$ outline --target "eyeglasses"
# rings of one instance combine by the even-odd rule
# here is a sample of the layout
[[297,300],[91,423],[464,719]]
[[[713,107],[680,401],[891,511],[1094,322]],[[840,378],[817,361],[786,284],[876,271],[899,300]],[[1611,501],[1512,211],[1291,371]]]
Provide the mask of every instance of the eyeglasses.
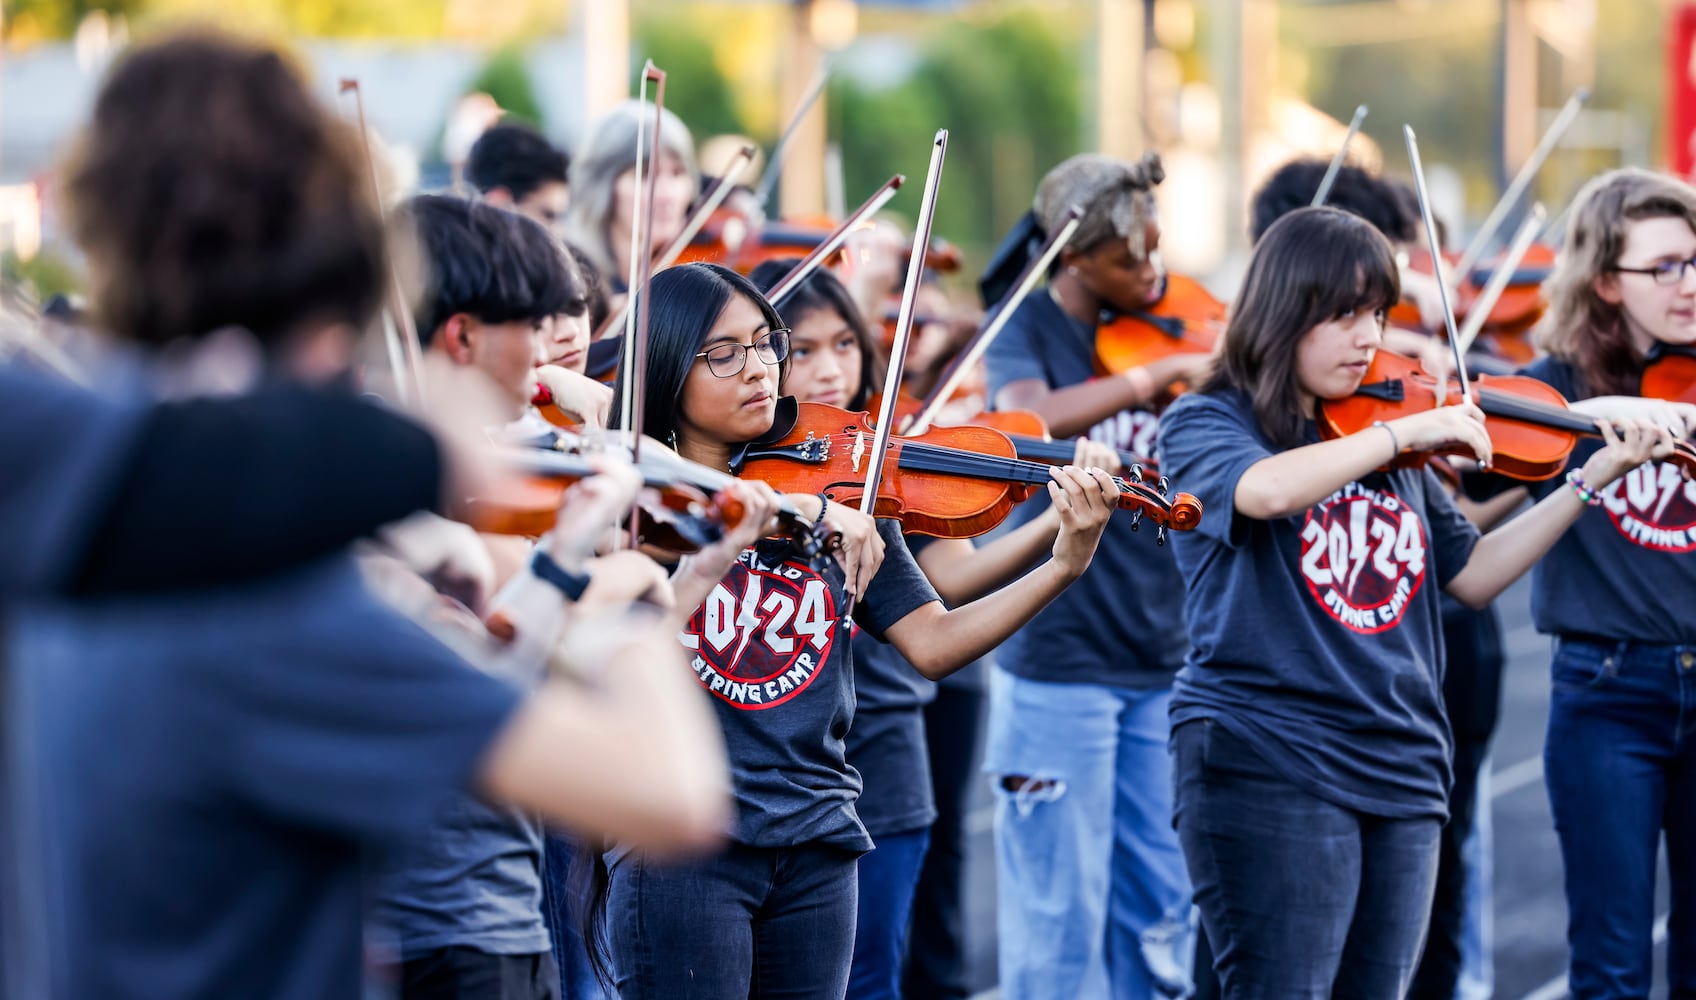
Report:
[[730,378],[739,375],[746,366],[747,354],[751,349],[765,364],[777,364],[789,357],[791,329],[779,328],[770,331],[750,346],[733,343],[719,345],[694,356],[698,358],[705,358],[711,373],[718,378]]
[[1687,260],[1665,261],[1647,268],[1617,267],[1612,269],[1617,272],[1650,275],[1655,284],[1665,286],[1680,285],[1687,269],[1696,268],[1696,257]]

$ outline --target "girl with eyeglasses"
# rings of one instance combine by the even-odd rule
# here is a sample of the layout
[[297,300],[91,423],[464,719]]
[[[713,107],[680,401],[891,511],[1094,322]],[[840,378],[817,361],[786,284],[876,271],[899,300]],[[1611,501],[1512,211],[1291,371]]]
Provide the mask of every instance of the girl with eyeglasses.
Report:
[[[1553,636],[1552,697],[1544,754],[1546,782],[1564,860],[1570,954],[1569,987],[1574,998],[1648,996],[1651,986],[1657,855],[1663,833],[1667,846],[1673,920],[1668,924],[1667,965],[1671,996],[1696,996],[1696,853],[1696,752],[1689,735],[1696,725],[1696,485],[1683,480],[1669,462],[1645,464],[1612,484],[1587,483],[1585,513],[1533,570],[1533,616],[1537,629]],[[1673,177],[1627,168],[1595,177],[1578,193],[1562,253],[1544,289],[1549,307],[1537,339],[1548,354],[1522,371],[1551,385],[1593,417],[1647,417],[1682,438],[1696,429],[1696,406],[1638,398],[1645,365],[1662,352],[1696,346],[1696,189]],[[1571,489],[1559,477],[1528,487],[1534,499]],[[1581,441],[1568,466],[1581,470],[1599,445]]]
[[1233,309],[1216,369],[1166,413],[1158,438],[1161,467],[1202,501],[1208,511],[1197,531],[1173,537],[1173,550],[1183,580],[1190,649],[1171,702],[1175,822],[1225,998],[1406,997],[1425,936],[1449,791],[1451,740],[1443,709],[1439,590],[1477,608],[1489,602],[1545,554],[1588,510],[1584,500],[1674,444],[1663,428],[1632,418],[1605,425],[1606,447],[1586,450],[1570,483],[1556,482],[1533,508],[1481,538],[1431,472],[1417,467],[1384,469],[1403,454],[1460,445],[1487,462],[1490,447],[1482,412],[1471,404],[1439,407],[1321,443],[1313,418],[1319,403],[1355,393],[1383,338],[1386,309],[1400,297],[1391,245],[1369,222],[1340,210],[1303,208],[1278,219],[1259,241]]
[[[746,549],[727,573],[685,559],[673,575],[679,607],[697,607],[680,639],[722,726],[732,765],[737,815],[725,850],[695,861],[656,860],[615,847],[604,857],[610,868],[598,929],[589,938],[609,948],[612,984],[625,1000],[685,997],[838,997],[846,992],[855,928],[858,858],[874,846],[854,809],[862,782],[843,754],[855,703],[850,647],[854,625],[889,642],[926,677],[939,678],[989,651],[1084,571],[1117,494],[1105,473],[1058,468],[1049,489],[1064,522],[1050,559],[1013,585],[955,610],[946,609],[913,560],[895,521],[873,519],[810,495],[789,496],[796,509],[841,531],[842,545],[834,557],[811,558],[789,541],[768,539]],[[750,281],[719,265],[691,264],[662,271],[652,279],[643,429],[694,462],[729,469],[751,444],[781,437],[795,421],[794,400],[780,395],[789,369],[790,332]]]
[[[864,787],[855,809],[876,847],[858,861],[859,906],[848,997],[852,1000],[892,1000],[901,996],[902,968],[915,893],[937,815],[925,724],[925,706],[935,698],[936,685],[908,663],[899,650],[862,630],[854,636],[855,718],[845,742],[847,762],[860,773]],[[785,390],[796,398],[862,412],[881,381],[884,367],[880,349],[848,289],[828,270],[809,275],[780,305],[792,329]],[[1063,525],[1056,509],[1050,506],[1039,518],[978,548],[971,540],[905,535],[905,542],[921,570],[948,604],[961,605],[1000,587],[1047,555]],[[1076,467],[1112,467],[1117,460],[1112,450],[1085,438],[1073,459]],[[767,289],[787,274],[797,260],[763,262],[749,277],[755,285]]]

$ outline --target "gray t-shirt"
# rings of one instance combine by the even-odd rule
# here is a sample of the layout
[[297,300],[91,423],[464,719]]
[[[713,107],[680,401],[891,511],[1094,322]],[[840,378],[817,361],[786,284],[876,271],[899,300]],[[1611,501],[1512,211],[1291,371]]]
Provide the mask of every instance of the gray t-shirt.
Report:
[[823,557],[810,564],[784,543],[766,543],[746,551],[690,619],[681,637],[694,670],[712,699],[725,739],[733,777],[738,816],[731,836],[740,843],[760,847],[784,847],[816,842],[864,852],[873,846],[854,809],[862,781],[845,759],[844,739],[854,716],[855,697],[851,647],[853,623],[881,638],[885,629],[937,596],[908,551],[897,521],[880,520],[877,527],[886,547],[884,562],[849,617],[844,616],[844,576],[834,559]]

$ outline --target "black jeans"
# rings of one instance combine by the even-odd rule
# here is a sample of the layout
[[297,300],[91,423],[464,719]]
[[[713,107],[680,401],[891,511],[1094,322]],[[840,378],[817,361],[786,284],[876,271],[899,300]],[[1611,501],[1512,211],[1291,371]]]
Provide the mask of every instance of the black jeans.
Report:
[[964,1000],[973,992],[968,985],[964,904],[966,825],[974,789],[981,786],[982,738],[988,694],[985,688],[944,683],[938,686],[936,698],[924,711],[937,814],[915,894],[902,993],[915,1000]]
[[755,848],[733,844],[711,858],[682,862],[655,862],[631,854],[612,868],[607,907],[607,927],[616,987],[621,1000],[717,1000],[721,998],[841,1000],[847,988],[857,912],[857,854],[846,850],[814,844],[790,848]]
[[1278,776],[1251,748],[1213,721],[1186,722],[1172,733],[1176,823],[1225,1000],[1383,1000],[1402,996],[1409,985],[1423,942],[1435,879],[1440,822],[1436,819],[1390,819],[1359,814],[1313,796]]
[[402,984],[400,995],[403,1000],[559,1000],[558,978],[551,953],[516,955],[493,955],[465,947],[447,947],[405,962],[402,968]]

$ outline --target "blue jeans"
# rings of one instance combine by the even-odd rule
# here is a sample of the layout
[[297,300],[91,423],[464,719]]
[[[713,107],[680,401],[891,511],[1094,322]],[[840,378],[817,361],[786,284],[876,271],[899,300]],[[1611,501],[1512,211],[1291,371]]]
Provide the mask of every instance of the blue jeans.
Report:
[[1569,989],[1575,1000],[1649,996],[1657,853],[1663,832],[1668,847],[1671,905],[1667,944],[1669,992],[1674,999],[1696,997],[1696,647],[1559,641],[1552,663],[1553,688],[1545,748],[1545,776],[1564,863],[1570,952]]
[[915,890],[929,841],[929,828],[875,836],[876,848],[858,859],[859,901],[851,971],[847,996],[852,1000],[899,1000],[902,994],[900,983]]
[[563,1000],[605,1000],[605,994],[590,965],[573,900],[574,888],[571,883],[572,868],[582,860],[577,857],[577,843],[569,837],[547,834],[544,843],[543,886],[543,915],[548,927]]
[[1363,815],[1318,798],[1281,778],[1246,744],[1209,719],[1179,725],[1172,739],[1177,824],[1225,1000],[1380,1000],[1405,996],[1421,953],[1437,874],[1439,819],[1391,819]]
[[656,862],[631,853],[612,866],[607,903],[607,930],[617,993],[624,1000],[841,1000],[846,990],[853,944],[857,898],[856,853],[813,843],[790,848],[755,848],[733,843],[708,859]]
[[1005,1000],[1111,997],[1121,1000],[1187,995],[1194,946],[1189,882],[1173,826],[1167,754],[1169,687],[1151,690],[1031,681],[997,668],[991,672],[991,702],[984,767],[994,786],[1000,987]]

